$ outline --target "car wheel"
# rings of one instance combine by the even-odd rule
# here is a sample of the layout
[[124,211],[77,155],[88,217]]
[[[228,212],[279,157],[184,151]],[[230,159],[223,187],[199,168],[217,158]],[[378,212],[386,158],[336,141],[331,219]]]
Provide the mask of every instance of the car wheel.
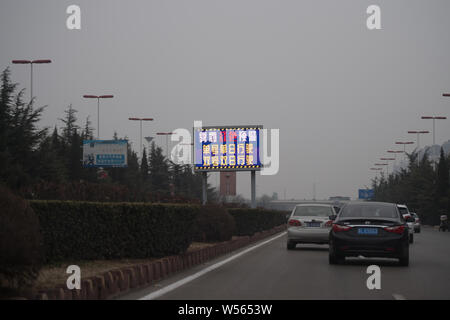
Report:
[[414,234],[410,234],[409,239],[409,243],[413,243],[414,241]]
[[295,243],[291,241],[287,241],[287,250],[291,250],[295,249],[296,244]]
[[407,245],[403,250],[401,257],[399,258],[399,262],[400,266],[409,266],[409,248]]

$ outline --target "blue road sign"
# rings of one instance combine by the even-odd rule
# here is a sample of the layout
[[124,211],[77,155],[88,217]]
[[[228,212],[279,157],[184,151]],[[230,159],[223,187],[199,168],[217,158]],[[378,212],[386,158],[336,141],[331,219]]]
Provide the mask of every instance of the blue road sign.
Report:
[[372,189],[359,189],[358,192],[358,197],[359,199],[368,200],[372,199],[374,196],[374,190]]

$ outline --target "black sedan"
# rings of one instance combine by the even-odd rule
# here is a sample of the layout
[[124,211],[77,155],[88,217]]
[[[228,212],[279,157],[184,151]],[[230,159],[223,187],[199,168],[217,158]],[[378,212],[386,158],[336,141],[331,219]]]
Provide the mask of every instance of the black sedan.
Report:
[[408,227],[404,219],[395,204],[376,202],[353,202],[345,205],[341,210],[338,216],[329,217],[334,221],[330,232],[329,243],[329,264],[337,264],[344,261],[346,257],[358,256],[395,258],[399,259],[400,266],[409,266],[409,248]]

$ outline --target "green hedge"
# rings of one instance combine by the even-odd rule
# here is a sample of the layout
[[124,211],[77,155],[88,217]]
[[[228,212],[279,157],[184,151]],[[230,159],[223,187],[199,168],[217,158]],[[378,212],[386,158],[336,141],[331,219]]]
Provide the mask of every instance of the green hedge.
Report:
[[202,242],[207,242],[226,241],[230,240],[235,232],[235,222],[233,216],[231,216],[226,208],[222,206],[212,205],[205,205],[207,206],[202,206],[196,219],[196,226],[195,241]]
[[199,206],[192,205],[131,203],[108,203],[61,201],[30,201],[31,205],[39,218],[47,263],[65,261],[104,259],[139,258],[158,257],[184,252],[190,245],[194,237],[196,216],[199,210]]
[[28,202],[17,196],[8,189],[0,185],[0,300],[10,295],[15,296],[21,296],[32,287],[43,261],[42,238],[39,228],[39,221],[37,216],[30,206]]
[[236,209],[228,209],[229,213],[234,217],[236,226],[236,235],[241,236],[250,236],[257,232],[268,230],[272,228],[286,223],[286,212],[273,210],[259,209],[253,209],[240,208]]

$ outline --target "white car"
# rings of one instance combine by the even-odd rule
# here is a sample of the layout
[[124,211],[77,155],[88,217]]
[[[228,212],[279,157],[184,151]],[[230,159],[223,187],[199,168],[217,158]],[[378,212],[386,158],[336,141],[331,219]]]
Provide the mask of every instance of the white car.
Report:
[[421,226],[420,219],[416,213],[412,212],[411,213],[411,214],[415,220],[414,227],[414,232],[416,233],[420,233],[421,231]]
[[302,243],[325,244],[329,244],[329,235],[333,220],[336,216],[336,213],[332,205],[322,204],[299,204],[301,205],[296,205],[291,214],[288,221],[287,232],[287,249],[291,250],[295,248],[296,244]]
[[409,232],[409,242],[412,243],[414,242],[414,236],[415,220],[413,216],[411,214],[407,206],[402,204],[397,204],[398,209],[401,214],[407,223]]

